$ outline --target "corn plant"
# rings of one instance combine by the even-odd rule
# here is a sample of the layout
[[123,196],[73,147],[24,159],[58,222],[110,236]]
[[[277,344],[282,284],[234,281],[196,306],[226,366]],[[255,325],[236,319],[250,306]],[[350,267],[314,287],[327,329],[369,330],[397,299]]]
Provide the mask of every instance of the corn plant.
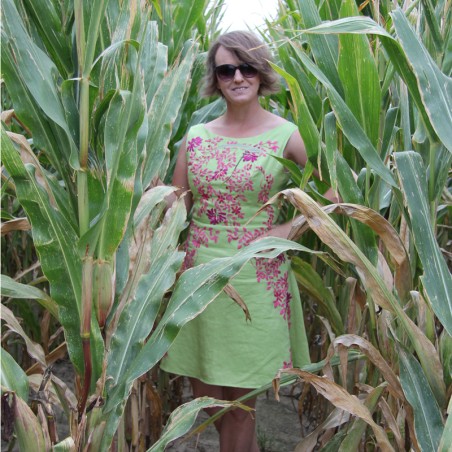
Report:
[[[56,349],[45,352],[42,346],[31,339],[12,310],[3,305],[1,313],[5,332],[2,343],[2,408],[10,435],[13,427],[21,450],[39,449],[106,450],[114,443],[117,448],[145,449],[160,433],[150,432],[149,407],[156,412],[159,402],[150,371],[168,349],[180,328],[212,301],[244,263],[269,244],[257,245],[231,259],[222,259],[184,273],[173,287],[185,253],[178,250],[179,233],[185,228],[186,214],[183,199],[178,200],[166,211],[166,199],[175,189],[161,184],[170,163],[168,145],[179,124],[199,46],[194,26],[201,23],[206,2],[156,2],[84,1],[62,2],[5,0],[2,5],[2,70],[6,89],[22,133],[14,133],[5,121],[1,133],[3,175],[9,194],[17,199],[26,215],[40,267],[49,288],[30,286],[2,274],[2,295],[19,302],[35,299],[62,328],[65,340]],[[48,366],[67,352],[76,373],[75,391],[54,376]],[[160,21],[169,7],[183,25],[184,33],[174,33],[171,46],[164,45],[158,37],[165,34]],[[13,338],[20,337],[34,363],[25,373],[9,352]],[[68,415],[69,436],[60,442],[55,429],[53,402],[59,403]],[[175,422],[165,432],[167,439],[179,423]],[[34,388],[38,396],[29,401],[29,387]],[[124,416],[126,408],[133,416]],[[183,15],[189,6],[190,16]]]
[[[317,259],[310,263],[295,257],[294,264],[301,289],[309,296],[308,301],[323,320],[317,323],[326,331],[327,359],[337,353],[343,356],[341,368],[333,372],[327,364],[324,369],[326,379],[300,369],[291,372],[313,387],[335,407],[324,421],[299,444],[300,450],[313,450],[320,440],[323,447],[344,450],[369,450],[375,443],[383,450],[448,450],[452,443],[449,412],[451,389],[452,280],[446,261],[451,256],[440,247],[450,245],[444,230],[450,222],[450,167],[452,160],[452,93],[450,39],[451,10],[449,1],[412,2],[398,6],[391,2],[363,2],[359,9],[356,2],[348,0],[325,2],[287,0],[281,4],[278,22],[268,30],[280,61],[275,68],[285,79],[289,93],[289,106],[306,145],[310,162],[302,172],[285,161],[296,185],[304,190],[288,190],[282,193],[302,216],[297,220],[291,237],[333,253],[339,261],[327,266]],[[320,167],[321,175],[338,193],[345,203],[328,206],[321,194],[326,188],[321,181],[307,183],[313,165]],[[367,356],[365,362],[347,364],[345,351],[355,347]],[[320,240],[320,244],[313,239],[310,228]]]

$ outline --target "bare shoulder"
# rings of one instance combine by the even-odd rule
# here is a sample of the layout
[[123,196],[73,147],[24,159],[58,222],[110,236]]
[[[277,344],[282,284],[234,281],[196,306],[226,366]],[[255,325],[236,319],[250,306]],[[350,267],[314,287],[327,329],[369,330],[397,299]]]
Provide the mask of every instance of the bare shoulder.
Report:
[[294,161],[298,164],[305,166],[307,157],[305,146],[302,138],[298,129],[296,129],[292,134],[289,139],[286,145],[284,152],[284,157]]
[[265,119],[265,125],[267,129],[273,128],[288,122],[287,120],[275,114],[270,112],[265,112],[267,113]]

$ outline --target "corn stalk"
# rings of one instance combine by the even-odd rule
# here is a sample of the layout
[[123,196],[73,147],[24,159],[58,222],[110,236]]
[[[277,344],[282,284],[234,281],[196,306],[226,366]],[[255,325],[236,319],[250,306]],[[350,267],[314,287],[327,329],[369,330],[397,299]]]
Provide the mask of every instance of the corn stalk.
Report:
[[[1,137],[5,177],[27,216],[42,271],[50,287],[50,296],[9,279],[2,286],[2,296],[36,298],[62,325],[64,332],[63,352],[67,349],[76,373],[75,396],[50,376],[52,391],[45,384],[37,410],[41,431],[36,415],[27,408],[28,395],[23,388],[27,377],[10,358],[2,359],[2,376],[17,372],[18,381],[2,378],[2,392],[15,420],[27,418],[34,428],[15,429],[21,441],[34,441],[39,448],[43,441],[29,435],[43,434],[45,450],[58,443],[43,411],[56,390],[61,404],[67,408],[70,424],[70,436],[58,444],[89,450],[108,449],[114,439],[135,381],[152,369],[168,348],[181,326],[204,308],[226,284],[228,280],[259,248],[236,260],[214,263],[211,271],[190,278],[197,285],[187,291],[181,287],[168,296],[182,263],[183,253],[177,250],[179,235],[187,223],[184,202],[178,201],[164,214],[166,198],[175,189],[156,185],[165,177],[169,164],[169,144],[182,115],[198,48],[195,24],[200,24],[207,3],[175,2],[165,3],[184,25],[171,49],[170,60],[167,47],[159,39],[159,30],[165,29],[159,16],[164,2],[153,2],[153,6],[140,2],[99,1],[57,5],[46,1],[5,1],[2,6],[2,66],[6,89],[26,140],[20,140],[6,127],[2,127]],[[6,324],[5,347],[12,333],[22,335],[33,359],[39,360],[28,372],[44,372],[57,356],[56,352],[35,354],[35,342],[19,327],[12,314]],[[170,314],[161,321],[167,299],[178,314],[176,324]],[[181,309],[195,292],[200,305]],[[133,448],[148,441],[142,431],[140,440],[133,438]],[[211,274],[218,274],[219,282],[212,287]],[[183,13],[188,5],[191,11],[187,18]],[[163,334],[156,341],[154,329]],[[203,28],[204,38],[208,42],[208,30]],[[136,418],[135,433],[142,422]],[[121,436],[118,440],[123,445],[127,440]]]

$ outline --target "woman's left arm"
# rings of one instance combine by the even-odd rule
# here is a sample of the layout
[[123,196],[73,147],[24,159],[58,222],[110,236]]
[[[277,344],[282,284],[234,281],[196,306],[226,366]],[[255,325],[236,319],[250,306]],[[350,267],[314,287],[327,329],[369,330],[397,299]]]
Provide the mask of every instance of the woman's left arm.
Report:
[[[308,159],[304,143],[298,130],[296,130],[291,136],[286,145],[283,156],[293,161],[304,168]],[[292,225],[292,221],[277,225],[265,233],[262,237],[272,236],[273,237],[287,238],[290,232]],[[323,195],[323,196],[334,203],[340,201],[331,188]],[[318,172],[315,168],[313,172],[316,177],[321,178]]]
[[[308,160],[305,146],[301,136],[297,129],[291,136],[287,143],[286,147],[284,151],[284,157],[293,161],[304,168]],[[337,197],[331,187],[322,195],[327,199],[334,203],[340,202],[340,198]],[[313,173],[316,177],[320,179],[320,175],[317,169],[313,169]]]

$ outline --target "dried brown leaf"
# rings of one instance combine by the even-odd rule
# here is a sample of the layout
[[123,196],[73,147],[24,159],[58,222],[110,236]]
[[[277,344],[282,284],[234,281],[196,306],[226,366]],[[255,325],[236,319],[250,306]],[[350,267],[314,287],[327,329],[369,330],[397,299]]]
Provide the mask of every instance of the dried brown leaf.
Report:
[[318,392],[338,408],[348,412],[362,419],[371,426],[378,442],[378,444],[383,452],[394,450],[389,441],[383,429],[375,423],[367,407],[362,404],[357,397],[350,394],[341,386],[326,378],[298,369],[287,369],[282,372],[285,373],[296,375],[304,381],[313,385]]
[[248,309],[243,299],[234,287],[229,283],[224,287],[223,291],[233,300],[239,305],[244,312],[247,321],[251,321],[251,317]]
[[329,415],[325,421],[323,422],[313,431],[299,442],[296,447],[294,452],[309,452],[313,451],[318,441],[319,436],[328,430],[333,429],[342,425],[343,424],[348,422],[350,418],[350,414],[347,412],[336,407]]
[[379,406],[388,426],[391,430],[393,434],[397,444],[398,449],[402,452],[406,450],[402,436],[398,425],[396,419],[395,419],[387,402],[383,397],[379,402]]
[[1,112],[1,116],[0,117],[2,122],[9,126],[13,117],[15,117],[15,113],[14,109],[9,109],[11,110],[5,110]]
[[25,218],[18,218],[1,223],[1,236],[5,235],[10,232],[17,231],[23,231],[30,230],[31,226],[27,218],[23,217]]
[[359,336],[351,334],[347,335],[343,335],[337,338],[332,344],[328,353],[328,357],[330,358],[334,355],[336,347],[340,349],[355,347],[357,348],[368,357],[371,362],[378,368],[385,379],[389,383],[388,389],[395,397],[405,402],[403,391],[398,378],[381,354],[370,342]]
[[5,327],[14,332],[20,335],[25,342],[28,354],[38,362],[43,368],[47,367],[45,357],[44,351],[41,346],[41,345],[31,340],[25,332],[17,319],[9,308],[2,304],[2,308],[0,312],[0,317],[6,322]]

